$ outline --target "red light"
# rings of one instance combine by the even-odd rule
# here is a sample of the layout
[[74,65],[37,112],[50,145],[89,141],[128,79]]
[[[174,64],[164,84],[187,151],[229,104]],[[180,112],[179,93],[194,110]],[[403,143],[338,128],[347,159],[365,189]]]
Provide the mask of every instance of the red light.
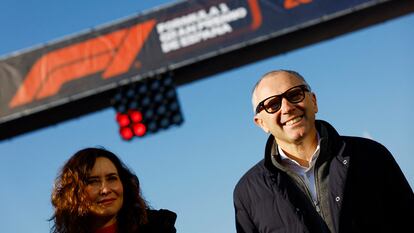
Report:
[[131,129],[132,128],[126,127],[121,127],[120,132],[121,137],[126,140],[130,140],[134,135]]
[[134,124],[132,127],[134,132],[136,136],[144,136],[146,132],[146,126],[142,123],[136,123],[138,124]]
[[129,125],[130,123],[130,122],[129,118],[127,114],[117,113],[116,118],[117,121],[120,127],[124,127]]
[[141,122],[143,118],[142,115],[143,114],[139,111],[134,110],[130,110],[128,113],[131,119],[134,123]]

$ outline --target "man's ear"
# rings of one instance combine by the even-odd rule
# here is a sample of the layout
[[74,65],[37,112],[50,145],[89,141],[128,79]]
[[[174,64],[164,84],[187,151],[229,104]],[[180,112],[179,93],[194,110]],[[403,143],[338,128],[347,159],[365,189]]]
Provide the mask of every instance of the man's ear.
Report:
[[254,123],[259,127],[266,133],[270,133],[270,131],[266,126],[264,122],[261,118],[256,115],[254,117]]
[[316,113],[318,112],[318,108],[317,101],[315,93],[312,92],[312,100],[315,114]]

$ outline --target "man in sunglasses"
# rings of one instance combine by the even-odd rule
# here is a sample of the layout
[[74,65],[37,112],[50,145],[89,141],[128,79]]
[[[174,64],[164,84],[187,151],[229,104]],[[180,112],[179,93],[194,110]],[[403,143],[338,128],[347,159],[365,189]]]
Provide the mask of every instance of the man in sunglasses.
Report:
[[264,158],[244,175],[237,184],[234,193],[234,200],[236,219],[236,228],[238,233],[275,233],[280,232],[297,233],[301,232],[316,233],[405,232],[412,227],[414,219],[414,194],[404,175],[388,150],[377,142],[367,139],[339,135],[329,123],[315,119],[318,108],[316,96],[302,76],[295,71],[279,70],[267,73],[258,82],[253,91],[252,100],[255,113],[254,122],[267,133],[270,133],[265,149]]

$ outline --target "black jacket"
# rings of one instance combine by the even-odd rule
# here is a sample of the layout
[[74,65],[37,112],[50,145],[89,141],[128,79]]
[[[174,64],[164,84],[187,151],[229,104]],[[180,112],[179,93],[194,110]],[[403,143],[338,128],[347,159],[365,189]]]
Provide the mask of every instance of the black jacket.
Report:
[[174,212],[164,209],[159,209],[161,210],[149,210],[147,211],[148,217],[148,222],[146,225],[142,226],[139,232],[146,233],[176,233],[176,229],[174,225],[176,220],[177,216]]
[[320,205],[322,212],[318,212],[316,207],[304,190],[297,178],[272,159],[272,155],[278,158],[274,137],[270,136],[266,145],[265,158],[248,171],[240,180],[234,189],[234,202],[236,218],[237,233],[269,233],[286,232],[290,233],[303,232],[319,233],[324,232],[346,233],[373,232],[405,232],[413,229],[412,224],[414,220],[414,195],[412,190],[399,167],[390,153],[384,146],[372,140],[355,137],[340,136],[331,125],[323,121],[316,121],[317,127],[321,140],[321,150],[315,166],[316,183]]

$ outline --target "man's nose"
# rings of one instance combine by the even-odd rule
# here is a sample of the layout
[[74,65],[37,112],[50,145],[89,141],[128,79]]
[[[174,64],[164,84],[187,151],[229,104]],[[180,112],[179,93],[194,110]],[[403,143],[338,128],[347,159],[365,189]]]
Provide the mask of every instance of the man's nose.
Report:
[[287,114],[292,112],[295,108],[295,104],[289,102],[286,98],[282,98],[281,103],[281,113],[283,114]]

